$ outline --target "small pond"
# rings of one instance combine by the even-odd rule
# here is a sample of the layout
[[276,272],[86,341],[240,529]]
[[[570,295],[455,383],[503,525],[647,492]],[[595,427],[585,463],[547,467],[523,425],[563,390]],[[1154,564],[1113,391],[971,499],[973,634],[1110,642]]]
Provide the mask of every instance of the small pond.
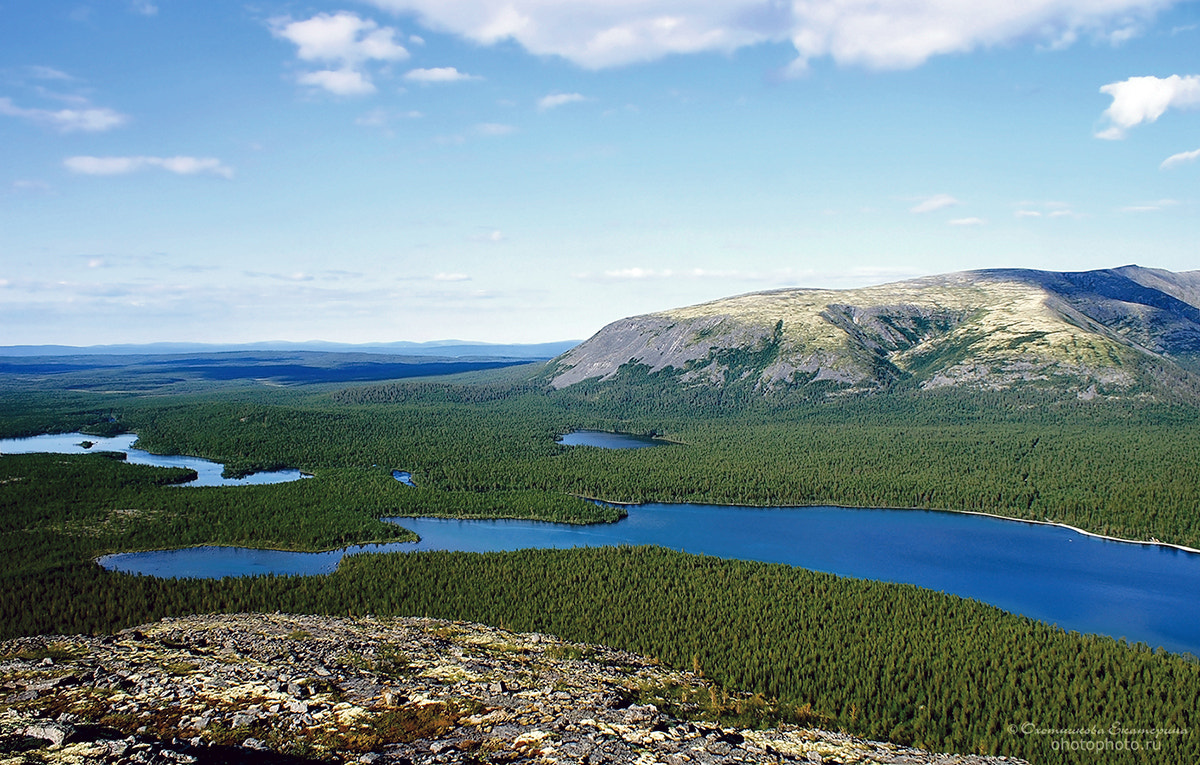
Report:
[[569,446],[589,446],[608,449],[634,449],[666,445],[671,442],[651,437],[631,434],[592,430],[577,430],[562,436],[558,439],[559,443]]
[[397,470],[392,470],[392,477],[397,481],[407,486],[414,487],[417,486],[412,479],[411,473],[407,471]]
[[238,479],[222,477],[224,465],[197,457],[177,455],[158,455],[132,448],[137,439],[136,434],[124,434],[112,437],[91,436],[76,432],[63,434],[51,434],[19,439],[0,439],[0,454],[54,453],[69,454],[82,454],[101,451],[124,452],[128,463],[165,467],[189,468],[197,472],[198,477],[192,481],[177,485],[187,487],[236,486],[256,484],[271,484],[295,481],[305,476],[297,469],[258,472]]

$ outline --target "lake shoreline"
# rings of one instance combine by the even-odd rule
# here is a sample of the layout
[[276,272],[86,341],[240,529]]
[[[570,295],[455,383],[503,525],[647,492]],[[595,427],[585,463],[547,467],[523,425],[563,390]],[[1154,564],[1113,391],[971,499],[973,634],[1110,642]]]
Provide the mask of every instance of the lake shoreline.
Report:
[[[1063,528],[1086,536],[1114,542],[1146,546],[1155,546],[1174,549],[1187,553],[1200,555],[1200,549],[1189,547],[1185,545],[1161,541],[1156,539],[1143,540],[1117,537],[1090,531],[1064,523],[1046,520],[1042,521],[1003,515],[988,512],[927,507],[861,506],[827,503],[807,505],[754,505],[741,502],[716,502],[712,501],[698,502],[662,502],[653,500],[640,502],[626,502],[607,500],[602,498],[579,494],[571,494],[573,497],[624,509],[648,504],[703,505],[722,507],[741,507],[771,510],[802,509],[829,507],[850,510],[889,510],[934,512],[981,516],[999,520]],[[598,521],[593,523],[615,523],[622,519],[615,521]]]

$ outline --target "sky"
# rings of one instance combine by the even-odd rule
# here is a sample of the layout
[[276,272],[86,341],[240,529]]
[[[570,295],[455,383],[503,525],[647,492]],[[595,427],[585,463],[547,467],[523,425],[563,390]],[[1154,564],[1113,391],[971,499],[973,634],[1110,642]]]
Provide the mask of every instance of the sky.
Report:
[[0,345],[293,341],[368,343],[452,339],[505,343],[584,339],[618,318],[783,286],[847,288],[976,268],[1096,269],[1131,264],[1180,272],[1200,267],[1200,3],[1165,0],[550,0],[204,0],[0,0]]

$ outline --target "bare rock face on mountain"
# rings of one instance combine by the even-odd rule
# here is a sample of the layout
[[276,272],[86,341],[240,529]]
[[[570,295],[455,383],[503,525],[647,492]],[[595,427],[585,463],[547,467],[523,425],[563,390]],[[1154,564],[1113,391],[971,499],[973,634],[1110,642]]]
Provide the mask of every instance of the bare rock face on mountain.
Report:
[[1079,396],[1200,396],[1200,271],[1179,273],[1128,266],[1115,269],[1070,273],[1010,269],[963,272],[853,290],[785,289],[751,294],[619,320],[552,362],[550,384],[558,389],[588,380],[617,381],[651,375],[673,378],[678,385],[749,386],[761,392],[819,384],[826,393],[872,392],[900,385],[928,390],[951,387],[1002,390],[1020,386],[1044,387]]

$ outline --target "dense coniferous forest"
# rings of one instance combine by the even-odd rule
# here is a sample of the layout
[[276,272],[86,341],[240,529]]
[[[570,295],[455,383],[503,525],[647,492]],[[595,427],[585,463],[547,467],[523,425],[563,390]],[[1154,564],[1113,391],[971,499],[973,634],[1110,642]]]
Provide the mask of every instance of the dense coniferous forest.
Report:
[[[150,451],[193,454],[224,462],[231,474],[288,466],[314,473],[313,478],[284,485],[182,489],[183,471],[128,465],[112,454],[0,456],[0,631],[3,635],[110,630],[176,613],[253,610],[426,615],[482,621],[641,651],[778,703],[797,717],[871,736],[940,749],[1018,754],[1043,762],[1073,761],[1047,734],[1021,734],[1022,724],[1044,729],[1099,727],[1189,729],[1189,734],[1137,736],[1160,761],[1192,761],[1200,754],[1200,738],[1190,732],[1200,700],[1200,667],[1195,660],[1105,638],[1075,635],[968,600],[911,587],[852,580],[782,566],[712,559],[650,548],[522,552],[484,555],[437,553],[355,556],[331,576],[204,581],[155,579],[103,572],[92,560],[102,553],[216,543],[318,551],[355,542],[405,539],[406,531],[377,519],[394,515],[516,517],[579,522],[612,521],[620,512],[581,499],[792,505],[823,504],[980,510],[1014,517],[1055,520],[1102,533],[1200,546],[1200,441],[1193,407],[1128,401],[1061,401],[1043,392],[882,396],[838,399],[750,397],[740,390],[665,390],[647,379],[620,386],[580,385],[552,392],[520,367],[503,372],[347,388],[214,386],[210,391],[166,396],[16,390],[0,393],[0,437],[78,430],[100,434],[134,430]],[[581,427],[654,434],[675,442],[661,448],[615,451],[558,445],[556,435]],[[1144,753],[1113,750],[1104,761],[1144,762]],[[393,468],[412,472],[415,490],[391,479]]]

